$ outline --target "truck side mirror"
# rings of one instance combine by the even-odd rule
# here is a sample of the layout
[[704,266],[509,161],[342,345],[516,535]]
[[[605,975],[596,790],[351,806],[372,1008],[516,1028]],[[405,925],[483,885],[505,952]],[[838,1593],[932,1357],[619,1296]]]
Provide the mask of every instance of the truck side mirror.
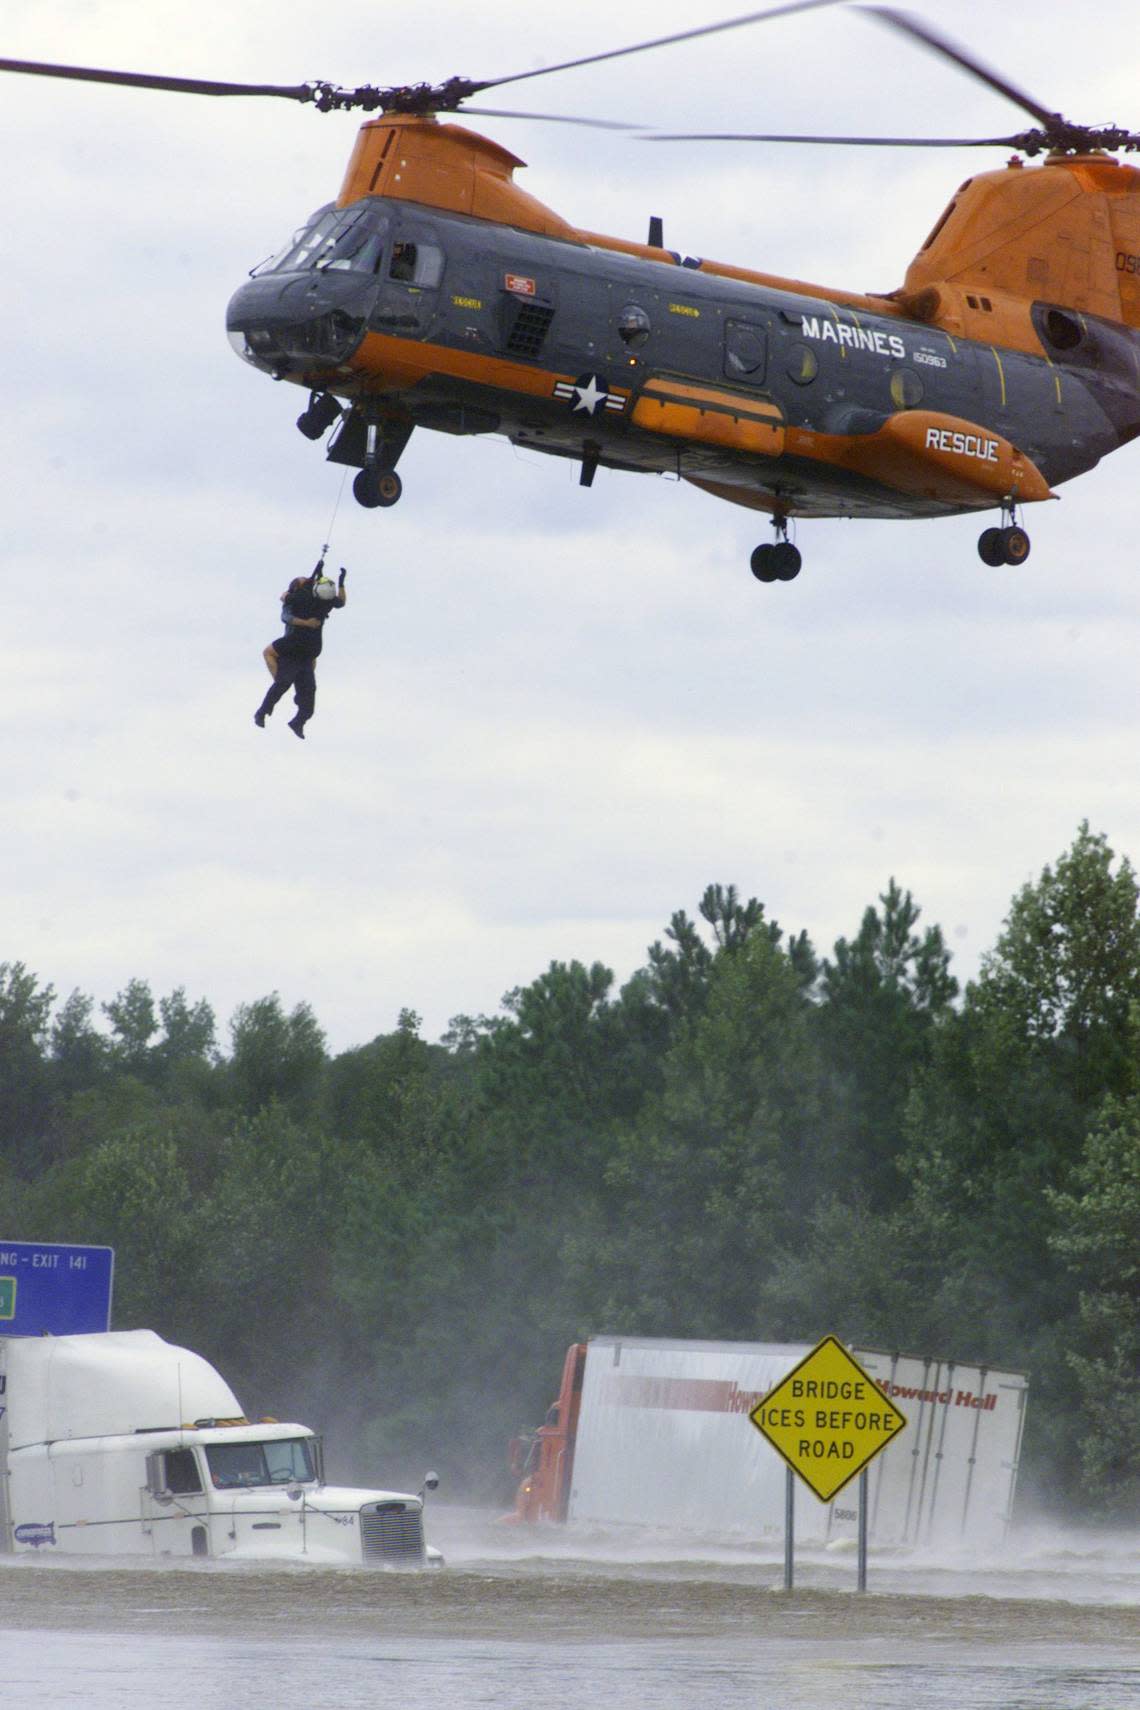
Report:
[[164,1459],[162,1453],[153,1453],[146,1456],[146,1488],[153,1501],[167,1506],[173,1499],[171,1492],[166,1487],[165,1478]]
[[438,1487],[439,1481],[439,1477],[437,1473],[429,1470],[424,1476],[423,1484],[420,1493],[421,1500],[426,1491],[433,1491]]

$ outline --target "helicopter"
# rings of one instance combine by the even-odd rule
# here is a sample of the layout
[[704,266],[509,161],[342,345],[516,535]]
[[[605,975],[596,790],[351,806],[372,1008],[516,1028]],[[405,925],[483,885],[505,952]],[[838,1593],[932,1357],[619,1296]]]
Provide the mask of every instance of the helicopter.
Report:
[[794,518],[921,518],[997,511],[977,542],[987,566],[1024,563],[1031,544],[1020,513],[1140,433],[1140,173],[1113,157],[1140,148],[1137,132],[1070,123],[922,21],[887,6],[860,8],[1019,106],[1035,123],[1015,135],[979,138],[786,136],[756,133],[650,133],[653,143],[741,142],[1013,149],[1002,170],[979,173],[958,188],[895,289],[881,294],[814,285],[670,250],[658,216],[641,242],[575,228],[515,183],[518,156],[448,115],[600,123],[471,105],[490,89],[839,3],[835,0],[794,1],[618,49],[502,77],[392,87],[240,84],[0,58],[0,71],[211,96],[268,97],[366,114],[339,190],[234,292],[226,328],[238,356],[258,370],[308,393],[296,427],[335,463],[355,470],[354,497],[368,510],[395,505],[404,489],[397,465],[416,427],[458,436],[498,434],[527,449],[573,461],[587,489],[600,469],[678,476],[711,495],[768,515],[774,537],[751,552],[751,572],[761,582],[793,581],[803,562],[788,530]]

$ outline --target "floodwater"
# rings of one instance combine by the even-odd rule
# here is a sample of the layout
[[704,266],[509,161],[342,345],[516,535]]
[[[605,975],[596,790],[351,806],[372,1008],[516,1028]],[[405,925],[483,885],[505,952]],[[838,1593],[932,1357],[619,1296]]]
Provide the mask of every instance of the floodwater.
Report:
[[733,1549],[659,1534],[502,1527],[486,1512],[435,1506],[428,1535],[449,1557],[446,1570],[432,1574],[222,1563],[0,1558],[0,1703],[12,1710],[233,1710],[263,1703],[271,1710],[337,1710],[556,1706],[558,1710],[986,1710],[1140,1710],[1140,1538],[1026,1530],[990,1556],[871,1555],[867,1595],[857,1595],[855,1557],[806,1551],[796,1560],[797,1589],[784,1592],[781,1549]]

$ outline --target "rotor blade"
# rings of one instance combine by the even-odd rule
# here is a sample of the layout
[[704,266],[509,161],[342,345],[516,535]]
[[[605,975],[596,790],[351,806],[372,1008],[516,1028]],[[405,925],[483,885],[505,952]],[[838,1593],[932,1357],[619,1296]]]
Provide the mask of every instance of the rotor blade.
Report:
[[651,133],[638,140],[655,142],[690,141],[747,142],[853,146],[949,148],[954,147],[1020,146],[1022,139],[1016,136],[983,138],[923,138],[741,133]]
[[265,96],[312,102],[314,96],[312,85],[282,86],[258,84],[242,84],[51,64],[0,58],[0,71],[167,91],[219,96]]
[[787,0],[787,3],[767,8],[716,23],[697,27],[615,50],[606,51],[534,70],[479,82],[476,89],[483,90],[510,83],[615,59],[737,28],[760,21],[837,4],[841,0]]
[[890,27],[909,35],[934,52],[956,64],[968,74],[1000,94],[1031,115],[1046,129],[1054,126],[1061,115],[1051,111],[950,40],[911,14],[887,6],[869,5],[860,8]]
[[610,121],[569,116],[483,108],[464,105],[458,112],[461,118],[467,115],[486,116],[497,118],[516,119],[577,125],[615,131],[639,131],[646,127],[626,122]]

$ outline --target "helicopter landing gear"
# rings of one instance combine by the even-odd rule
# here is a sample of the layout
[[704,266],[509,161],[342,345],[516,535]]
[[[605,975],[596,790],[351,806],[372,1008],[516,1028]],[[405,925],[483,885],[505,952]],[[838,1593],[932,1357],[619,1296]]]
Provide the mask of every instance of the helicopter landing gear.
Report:
[[353,493],[358,503],[365,508],[388,507],[394,505],[402,495],[402,481],[394,469],[367,466],[358,472],[353,482]]
[[797,547],[787,539],[787,516],[775,515],[772,524],[777,536],[776,542],[760,544],[751,554],[750,565],[753,574],[760,582],[791,581],[798,575],[802,565],[802,557]]
[[1002,506],[1003,526],[986,528],[979,537],[978,546],[979,555],[984,563],[992,567],[1003,565],[1020,565],[1028,558],[1031,547],[1029,534],[1016,522],[1016,508],[1011,502]]
[[390,507],[398,501],[402,493],[402,481],[395,470],[395,465],[411,434],[411,426],[395,435],[383,435],[380,422],[373,421],[368,423],[366,430],[364,464],[353,480],[353,493],[358,503],[365,508]]

